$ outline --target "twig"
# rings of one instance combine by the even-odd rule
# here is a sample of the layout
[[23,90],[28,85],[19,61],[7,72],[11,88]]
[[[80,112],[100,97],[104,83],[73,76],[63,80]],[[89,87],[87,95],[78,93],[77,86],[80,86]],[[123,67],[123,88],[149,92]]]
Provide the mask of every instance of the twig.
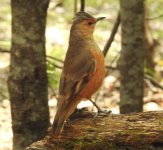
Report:
[[[47,55],[46,58],[49,58],[59,62],[63,64],[64,62],[61,60],[57,58],[50,56]],[[0,52],[3,53],[12,53],[8,50],[0,48]],[[62,69],[62,67],[57,65],[53,63],[53,65],[53,66],[58,68],[61,69]],[[50,62],[52,65],[52,61],[51,63],[49,60],[46,61]]]
[[76,14],[77,10],[77,0],[74,0],[74,14]]
[[145,82],[152,92],[155,92],[156,91],[156,87],[153,85],[149,79],[144,79]]
[[[63,64],[64,62],[61,60],[57,58],[50,56],[47,55],[46,58],[49,58],[59,62]],[[0,48],[0,53],[11,53],[11,51],[9,50],[4,49]],[[59,68],[61,68],[60,66]]]
[[[117,53],[117,55],[114,57],[114,59],[111,61],[111,63],[110,63],[110,68],[113,64],[118,59],[119,55],[118,55],[119,53]],[[109,68],[106,70],[106,74],[105,74],[106,77],[109,74]],[[112,68],[114,68],[112,67]],[[113,70],[113,69],[112,70]],[[114,69],[115,70],[115,69]],[[111,73],[111,72],[110,73]]]
[[0,92],[0,97],[2,97],[3,99],[7,99],[9,98]]
[[117,33],[119,25],[120,25],[120,13],[119,11],[114,25],[110,36],[103,50],[103,53],[105,57],[107,53],[108,53],[109,49],[110,48],[113,41],[116,33]]
[[63,67],[55,64],[55,63],[52,62],[48,60],[46,61],[48,62],[55,68],[62,69]]
[[106,69],[117,70],[117,68],[115,67],[109,66],[105,66]]
[[0,52],[3,53],[10,53],[10,50],[0,48]]
[[150,80],[152,84],[159,88],[163,90],[163,86],[161,85],[150,76],[146,74],[145,74],[144,78]]
[[162,103],[163,105],[163,102],[161,98],[157,99],[147,98],[149,99],[145,99],[144,101],[144,105],[145,104],[152,102],[156,103],[161,106]]
[[163,14],[160,15],[155,17],[147,18],[145,19],[148,21],[159,19],[159,18],[163,17]]
[[57,58],[47,55],[46,57],[52,59],[61,63],[63,63],[63,61]]
[[[152,84],[158,88],[162,89],[163,91],[163,86],[161,85],[154,79],[150,76],[146,74],[144,75],[144,79],[148,79]],[[110,66],[106,66],[107,69],[117,70],[117,68],[115,67]]]
[[[144,79],[148,79],[152,84],[158,88],[162,89],[163,91],[163,86],[161,85],[154,79],[150,76],[146,74],[144,75]],[[106,66],[107,69],[117,70],[117,68],[115,67],[110,66]]]
[[84,11],[85,9],[85,0],[81,0],[81,6],[80,11]]

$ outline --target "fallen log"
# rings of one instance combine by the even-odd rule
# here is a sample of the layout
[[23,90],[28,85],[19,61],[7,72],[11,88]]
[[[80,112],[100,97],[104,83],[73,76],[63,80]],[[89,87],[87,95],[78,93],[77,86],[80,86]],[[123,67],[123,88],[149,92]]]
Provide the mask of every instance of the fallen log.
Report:
[[148,112],[120,115],[100,116],[95,119],[95,124],[92,115],[94,114],[85,115],[88,117],[82,117],[74,120],[70,123],[65,125],[64,130],[60,139],[54,140],[47,144],[48,135],[42,140],[36,142],[29,146],[26,150],[163,150],[163,111],[156,111],[154,112]]

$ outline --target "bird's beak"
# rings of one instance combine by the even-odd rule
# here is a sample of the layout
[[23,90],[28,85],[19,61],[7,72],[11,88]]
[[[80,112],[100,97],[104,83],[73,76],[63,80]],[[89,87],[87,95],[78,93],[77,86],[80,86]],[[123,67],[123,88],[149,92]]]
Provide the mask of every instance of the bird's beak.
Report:
[[106,18],[107,17],[98,17],[97,19],[96,17],[96,22],[97,22]]

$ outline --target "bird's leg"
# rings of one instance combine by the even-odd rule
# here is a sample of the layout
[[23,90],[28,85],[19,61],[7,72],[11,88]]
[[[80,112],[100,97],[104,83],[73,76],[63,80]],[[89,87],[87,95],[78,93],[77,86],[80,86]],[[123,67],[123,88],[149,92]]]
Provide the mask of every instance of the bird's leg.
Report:
[[101,114],[99,115],[106,114],[104,115],[108,114],[107,115],[111,113],[111,110],[107,111],[108,110],[103,110],[91,99],[89,99],[96,108],[97,110],[97,114]]
[[96,108],[98,113],[102,113],[104,111],[91,99],[89,99]]
[[95,126],[96,124],[95,120],[97,116],[108,116],[113,112],[111,110],[107,111],[108,110],[103,110],[91,99],[89,99],[96,108],[97,110],[96,116],[95,114],[94,118],[94,122]]

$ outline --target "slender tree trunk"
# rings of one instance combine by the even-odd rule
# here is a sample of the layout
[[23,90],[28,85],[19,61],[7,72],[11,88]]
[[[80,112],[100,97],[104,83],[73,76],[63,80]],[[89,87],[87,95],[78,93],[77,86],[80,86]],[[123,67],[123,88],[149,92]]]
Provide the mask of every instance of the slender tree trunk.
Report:
[[12,14],[12,37],[11,56],[11,60],[10,71],[8,81],[8,86],[11,103],[12,122],[13,136],[13,150],[21,150],[31,143],[43,137],[46,133],[49,123],[49,115],[47,94],[47,76],[46,71],[45,48],[45,36],[46,16],[49,0],[22,0],[24,1],[16,0],[11,0]]
[[152,37],[151,30],[149,25],[147,21],[146,20],[145,27],[145,64],[146,72],[151,75],[154,75],[155,69],[155,64],[156,64],[154,60],[155,52],[156,48],[158,45],[158,41]]
[[122,47],[121,54],[120,58],[118,62],[118,66],[120,71],[121,76],[120,101],[120,112],[123,113],[137,112],[141,112],[143,108],[143,100],[144,78],[144,33],[144,0],[120,0],[120,4],[121,10],[120,9],[121,17],[121,34],[122,39],[121,46]]

